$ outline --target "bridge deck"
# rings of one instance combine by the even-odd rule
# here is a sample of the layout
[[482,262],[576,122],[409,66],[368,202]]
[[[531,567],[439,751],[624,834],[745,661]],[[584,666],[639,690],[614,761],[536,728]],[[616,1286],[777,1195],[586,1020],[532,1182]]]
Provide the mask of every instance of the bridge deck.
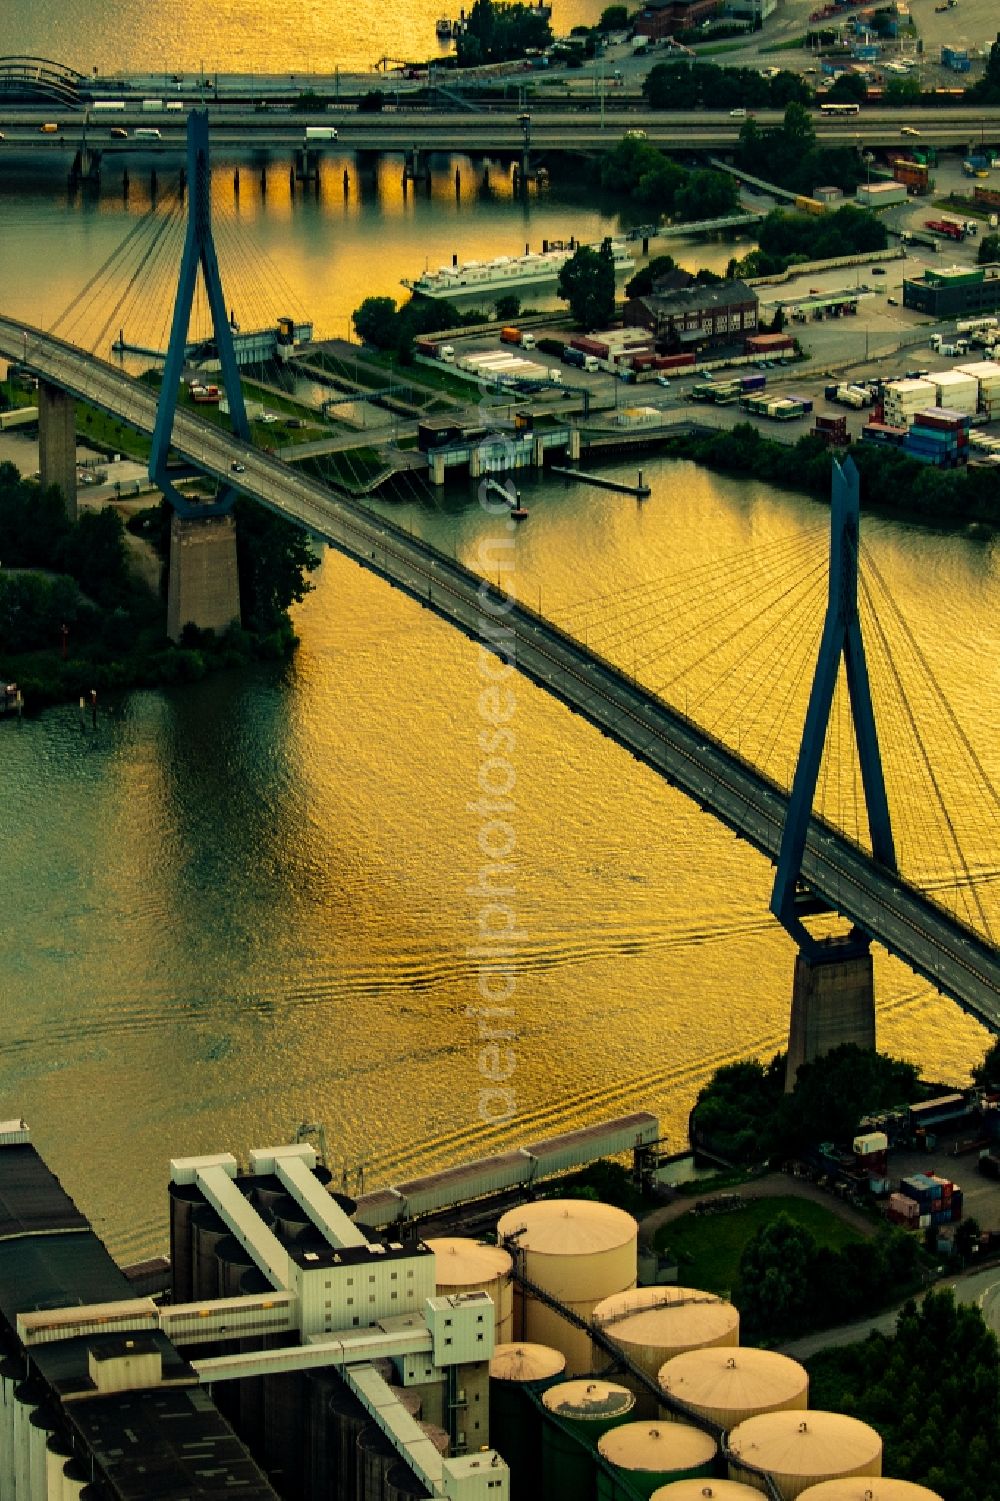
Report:
[[[503,649],[520,671],[674,785],[774,862],[777,858],[788,799],[784,791],[686,717],[551,622],[387,520],[257,450],[249,450],[233,436],[186,410],[176,413],[174,449],[205,473],[233,483],[232,461],[246,465],[237,482],[246,494],[293,520],[480,641],[499,628],[507,633]],[[881,943],[994,1031],[1000,1031],[1000,957],[996,949],[902,878],[879,866],[867,852],[815,817],[810,824],[802,877],[831,907]],[[156,416],[156,393],[79,349],[10,319],[0,318],[0,354],[27,362],[36,374],[151,434]]]

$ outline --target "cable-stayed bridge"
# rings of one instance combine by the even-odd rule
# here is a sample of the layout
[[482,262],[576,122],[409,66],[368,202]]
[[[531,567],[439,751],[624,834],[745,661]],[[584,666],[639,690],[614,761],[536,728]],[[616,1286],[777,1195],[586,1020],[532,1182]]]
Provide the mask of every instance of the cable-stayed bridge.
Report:
[[[722,673],[747,703],[756,680],[763,700],[774,695],[785,638],[801,638],[807,614],[817,614],[816,586],[827,593],[826,622],[795,776],[787,789],[767,762],[733,747],[715,723],[680,710],[652,684],[588,640],[586,601],[582,616],[560,625],[386,518],[250,443],[240,397],[230,401],[233,432],[175,403],[190,303],[175,314],[168,360],[160,392],[68,339],[0,317],[0,354],[28,365],[46,387],[96,407],[153,439],[153,477],[168,449],[226,493],[232,487],[293,521],[443,617],[578,713],[779,866],[773,909],[801,946],[810,945],[801,917],[815,911],[841,914],[854,928],[854,952],[874,938],[992,1030],[1000,1031],[1000,960],[977,885],[996,879],[962,855],[959,825],[947,809],[944,816],[967,912],[949,911],[940,899],[943,882],[923,881],[898,867],[886,787],[906,804],[908,769],[894,781],[883,772],[860,629],[884,639],[892,602],[877,596],[879,570],[866,567],[857,532],[856,490],[847,471],[837,471],[829,567],[812,565],[801,583],[789,551],[780,559],[786,578],[752,657],[727,620],[724,635],[736,643],[736,656]],[[857,739],[865,818],[851,832],[813,811],[820,764],[840,677],[845,678]],[[228,394],[239,393],[240,380],[225,348],[227,320],[203,217],[193,211],[189,223],[187,286],[202,256]],[[634,646],[659,606],[649,583],[619,600],[622,633]],[[977,818],[994,818],[1000,802],[976,754],[956,727],[955,743],[966,746]],[[936,786],[931,746],[918,728],[910,700],[901,695],[916,752]],[[701,660],[716,651],[687,620]],[[773,580],[766,580],[757,591],[773,594]],[[775,634],[774,618],[784,622],[785,636]],[[765,619],[763,601],[750,619]],[[934,698],[937,685],[917,697]],[[906,814],[897,801],[892,818]]]

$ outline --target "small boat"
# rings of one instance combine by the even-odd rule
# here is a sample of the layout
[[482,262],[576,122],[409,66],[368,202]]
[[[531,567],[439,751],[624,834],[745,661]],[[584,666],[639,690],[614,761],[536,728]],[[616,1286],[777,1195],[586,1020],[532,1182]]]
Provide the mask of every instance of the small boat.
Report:
[[442,17],[437,20],[436,25],[436,33],[438,38],[444,40],[451,39],[453,32],[452,21],[446,17]]

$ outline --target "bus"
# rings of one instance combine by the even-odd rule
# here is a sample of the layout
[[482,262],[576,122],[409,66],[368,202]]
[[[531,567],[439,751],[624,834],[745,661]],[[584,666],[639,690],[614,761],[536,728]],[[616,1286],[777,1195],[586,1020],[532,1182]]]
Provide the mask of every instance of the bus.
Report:
[[858,102],[825,102],[820,105],[820,111],[822,115],[833,116],[847,116],[859,114],[860,106]]

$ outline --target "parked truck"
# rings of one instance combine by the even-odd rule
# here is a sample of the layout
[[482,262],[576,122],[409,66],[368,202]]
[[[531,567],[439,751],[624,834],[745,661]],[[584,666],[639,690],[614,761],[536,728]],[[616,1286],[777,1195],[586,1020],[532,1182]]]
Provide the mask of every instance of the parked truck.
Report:
[[966,232],[963,226],[957,222],[945,219],[924,220],[924,228],[941,237],[959,241],[965,240]]
[[535,347],[535,338],[532,333],[524,331],[512,326],[502,328],[499,338],[501,343],[518,345],[524,349],[529,350]]

